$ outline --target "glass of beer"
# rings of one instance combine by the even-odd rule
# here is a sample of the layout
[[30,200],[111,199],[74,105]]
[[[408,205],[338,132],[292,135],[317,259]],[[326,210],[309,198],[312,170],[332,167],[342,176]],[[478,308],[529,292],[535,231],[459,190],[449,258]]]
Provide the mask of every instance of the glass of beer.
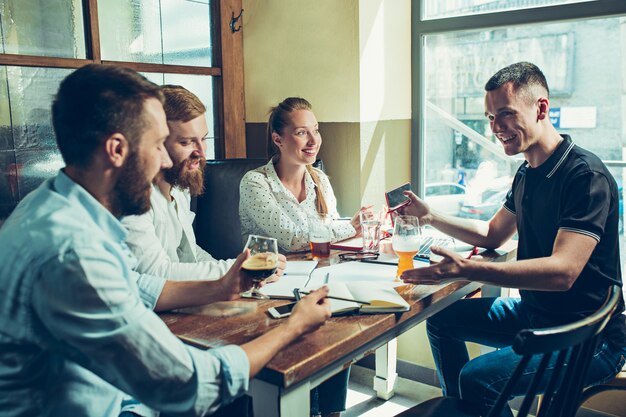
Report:
[[330,254],[330,246],[332,235],[332,216],[321,214],[317,216],[309,217],[309,240],[313,259],[328,258]]
[[399,215],[394,218],[395,225],[392,240],[392,248],[399,258],[398,267],[396,277],[397,281],[405,270],[413,269],[413,258],[419,250],[421,241],[420,237],[421,235],[418,218],[414,216],[404,215]]
[[250,250],[250,257],[242,264],[242,268],[252,279],[254,283],[252,289],[245,293],[244,296],[259,298],[269,298],[258,291],[258,285],[273,274],[275,273],[278,263],[278,257],[277,240],[273,238],[255,235],[249,235],[245,248]]

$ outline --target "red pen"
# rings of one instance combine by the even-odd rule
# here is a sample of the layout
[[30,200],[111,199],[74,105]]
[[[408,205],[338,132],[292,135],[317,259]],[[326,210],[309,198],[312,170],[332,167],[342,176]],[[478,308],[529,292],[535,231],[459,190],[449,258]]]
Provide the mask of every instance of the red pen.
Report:
[[477,255],[479,251],[479,247],[478,246],[474,246],[471,251],[469,255],[468,254],[467,259],[471,259],[473,257],[471,256]]

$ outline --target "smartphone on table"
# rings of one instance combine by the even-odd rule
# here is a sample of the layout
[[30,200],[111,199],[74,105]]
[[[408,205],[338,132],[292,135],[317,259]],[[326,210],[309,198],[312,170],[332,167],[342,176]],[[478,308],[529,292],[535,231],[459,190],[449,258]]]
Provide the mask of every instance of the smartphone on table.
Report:
[[275,307],[268,308],[268,312],[270,316],[277,319],[287,317],[290,315],[293,309],[296,304],[296,302],[292,302],[294,303],[291,303]]
[[409,198],[402,193],[405,191],[410,191],[411,187],[410,183],[406,183],[392,190],[385,193],[386,200],[389,212],[395,211],[402,207],[406,205],[410,202]]

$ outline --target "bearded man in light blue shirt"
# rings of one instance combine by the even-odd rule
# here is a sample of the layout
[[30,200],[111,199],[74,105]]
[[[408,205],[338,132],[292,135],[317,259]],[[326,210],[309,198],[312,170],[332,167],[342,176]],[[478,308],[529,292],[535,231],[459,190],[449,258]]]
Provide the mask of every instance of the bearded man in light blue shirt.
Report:
[[[235,289],[246,289],[251,285],[239,268],[249,254],[244,252],[222,280],[209,282],[178,282],[177,291],[166,291],[168,283],[162,278],[137,275],[132,269],[136,261],[124,242],[127,233],[119,221],[122,216],[143,213],[149,208],[150,184],[160,169],[170,166],[171,162],[163,146],[168,130],[162,105],[163,99],[160,88],[131,70],[106,65],[88,65],[72,73],[63,81],[53,104],[53,122],[58,146],[67,166],[55,177],[45,182],[22,201],[0,230],[0,408],[2,416],[118,416],[124,392],[166,415],[207,415],[245,392],[249,381],[277,352],[299,336],[320,327],[329,315],[326,289],[319,290],[299,303],[290,319],[283,325],[242,346],[229,346],[203,351],[181,344],[152,310],[204,303],[220,285]],[[163,292],[139,290],[137,283],[144,281]]]

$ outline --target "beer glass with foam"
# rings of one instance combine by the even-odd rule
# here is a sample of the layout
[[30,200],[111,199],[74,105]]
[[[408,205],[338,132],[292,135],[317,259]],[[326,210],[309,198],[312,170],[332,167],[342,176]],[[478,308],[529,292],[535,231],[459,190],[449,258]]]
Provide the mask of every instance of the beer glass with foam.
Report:
[[395,224],[392,240],[392,248],[399,258],[397,273],[396,278],[398,279],[405,270],[413,269],[413,258],[419,250],[421,233],[418,218],[414,216],[404,215],[397,215],[394,220]]
[[330,246],[332,235],[332,216],[320,214],[309,218],[309,240],[313,259],[324,258],[328,258],[330,254]]
[[255,235],[249,235],[245,248],[250,250],[250,256],[242,265],[242,269],[253,279],[254,287],[244,295],[260,298],[268,298],[258,291],[258,285],[271,275],[275,273],[278,265],[278,257],[277,240],[273,238]]

